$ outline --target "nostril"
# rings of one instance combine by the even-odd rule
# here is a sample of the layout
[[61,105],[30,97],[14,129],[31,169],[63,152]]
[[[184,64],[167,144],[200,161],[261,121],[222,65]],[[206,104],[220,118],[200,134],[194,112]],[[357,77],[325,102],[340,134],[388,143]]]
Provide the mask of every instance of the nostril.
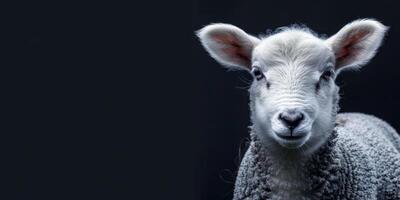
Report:
[[285,126],[292,130],[297,127],[304,118],[304,114],[300,112],[284,112],[280,114],[279,113],[279,118]]

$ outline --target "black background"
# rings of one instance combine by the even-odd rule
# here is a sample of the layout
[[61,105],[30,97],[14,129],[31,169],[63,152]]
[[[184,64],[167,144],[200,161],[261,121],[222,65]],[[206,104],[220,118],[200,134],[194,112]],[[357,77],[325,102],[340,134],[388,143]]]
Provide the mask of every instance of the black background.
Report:
[[373,114],[384,119],[399,130],[400,124],[396,116],[399,111],[399,69],[396,62],[400,31],[398,7],[395,1],[336,1],[332,2],[278,1],[199,0],[178,2],[170,1],[156,1],[123,3],[117,2],[19,2],[12,5],[4,5],[2,24],[3,71],[4,113],[4,134],[11,137],[3,140],[11,146],[4,151],[11,160],[12,181],[6,184],[12,188],[13,199],[200,199],[231,199],[234,179],[241,155],[239,149],[245,150],[248,135],[249,117],[247,88],[252,78],[244,72],[228,72],[208,56],[194,35],[194,31],[212,22],[230,23],[240,27],[249,33],[257,35],[271,29],[295,23],[302,23],[319,33],[332,35],[347,23],[357,18],[372,17],[391,27],[383,45],[375,58],[360,71],[343,73],[337,82],[342,88],[341,111],[351,112],[356,111]]

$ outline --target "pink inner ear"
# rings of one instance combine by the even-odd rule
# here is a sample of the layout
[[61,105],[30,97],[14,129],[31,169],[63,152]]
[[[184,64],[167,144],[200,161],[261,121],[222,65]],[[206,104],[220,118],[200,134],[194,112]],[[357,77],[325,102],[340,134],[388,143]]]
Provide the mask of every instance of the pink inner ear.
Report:
[[232,34],[220,33],[215,33],[211,35],[211,37],[215,42],[223,44],[225,46],[220,50],[225,54],[235,61],[236,62],[240,63],[242,65],[249,67],[251,64],[250,59],[251,61],[250,56],[251,56],[248,51],[243,45],[239,39]]
[[369,30],[359,30],[355,33],[350,33],[350,35],[346,37],[342,43],[340,49],[339,47],[340,50],[335,53],[337,59],[337,63],[340,64],[345,64],[348,60],[348,58],[352,58],[357,57],[360,51],[358,44],[364,39],[365,39],[367,35],[371,33],[371,31]]

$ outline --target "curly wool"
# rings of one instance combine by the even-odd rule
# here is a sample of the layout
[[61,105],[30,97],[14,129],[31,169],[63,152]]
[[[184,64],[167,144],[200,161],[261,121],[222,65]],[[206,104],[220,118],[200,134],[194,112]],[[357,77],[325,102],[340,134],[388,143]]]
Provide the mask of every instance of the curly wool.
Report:
[[[246,200],[277,199],[332,200],[336,199],[345,200],[373,200],[378,199],[393,200],[400,199],[400,138],[396,131],[384,121],[369,115],[353,113],[337,114],[335,128],[327,141],[319,150],[303,160],[292,160],[284,163],[290,166],[284,166],[271,155],[267,146],[263,144],[254,131],[251,134],[251,143],[241,163],[235,185],[234,200]],[[294,169],[293,174],[285,176],[288,172],[285,168]]]

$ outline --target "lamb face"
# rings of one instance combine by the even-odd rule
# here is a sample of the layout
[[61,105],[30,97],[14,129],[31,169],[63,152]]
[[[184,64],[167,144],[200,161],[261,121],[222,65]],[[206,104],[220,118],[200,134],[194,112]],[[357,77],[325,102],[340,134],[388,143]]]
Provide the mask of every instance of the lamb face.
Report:
[[269,37],[263,40],[254,48],[252,56],[252,74],[256,77],[251,87],[250,92],[252,102],[251,106],[253,111],[252,116],[254,127],[257,131],[264,138],[276,141],[281,145],[288,148],[297,148],[302,146],[308,141],[313,146],[323,142],[329,135],[332,125],[332,115],[334,104],[335,95],[337,95],[337,88],[334,82],[335,74],[335,58],[334,54],[326,43],[322,40],[307,32],[294,29],[292,30],[287,30]]
[[261,38],[257,38],[247,34],[242,30],[234,26],[226,24],[215,24],[207,26],[197,32],[203,45],[213,58],[226,67],[246,70],[254,75],[254,80],[250,89],[250,93],[253,127],[256,133],[267,142],[274,142],[283,147],[294,149],[301,148],[311,150],[318,148],[328,137],[334,125],[338,96],[338,88],[334,82],[336,75],[344,69],[356,68],[368,62],[374,55],[382,40],[387,27],[374,20],[357,20],[343,27],[338,33],[327,39],[321,39],[307,29],[301,28],[284,28],[276,34]]

